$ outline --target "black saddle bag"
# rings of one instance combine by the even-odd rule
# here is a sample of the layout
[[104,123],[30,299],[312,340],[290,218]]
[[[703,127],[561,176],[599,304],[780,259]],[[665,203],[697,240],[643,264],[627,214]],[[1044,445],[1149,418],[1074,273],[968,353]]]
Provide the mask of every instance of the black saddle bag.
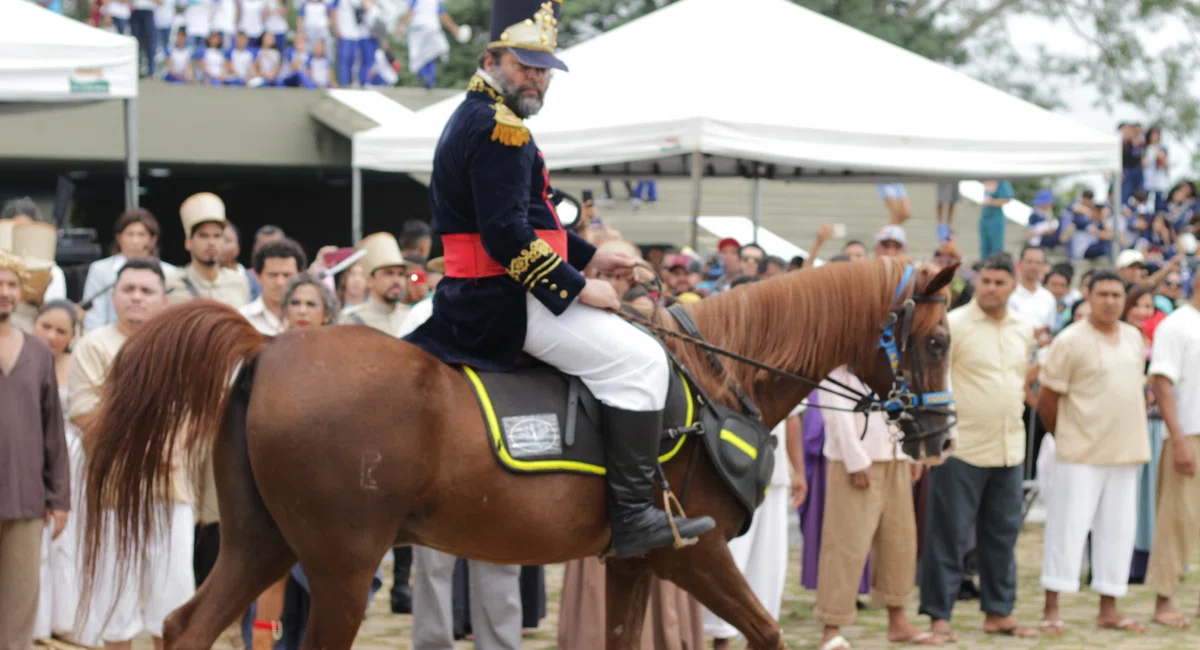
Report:
[[711,456],[739,500],[752,514],[764,499],[774,469],[777,441],[768,428],[756,419],[720,404],[710,403],[704,414],[705,439]]

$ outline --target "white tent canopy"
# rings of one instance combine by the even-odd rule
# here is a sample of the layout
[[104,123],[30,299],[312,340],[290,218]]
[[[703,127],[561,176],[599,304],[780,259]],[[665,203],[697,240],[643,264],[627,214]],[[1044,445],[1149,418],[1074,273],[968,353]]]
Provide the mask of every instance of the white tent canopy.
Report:
[[0,101],[38,102],[130,98],[137,96],[138,58],[136,39],[106,32],[40,7],[26,0],[0,0]]
[[139,59],[136,39],[97,29],[46,9],[26,0],[0,0],[0,102],[19,103],[80,102],[118,99],[123,100],[126,142],[126,209],[138,206],[138,179],[136,99],[138,92]]
[[[705,154],[703,174],[823,179],[894,180],[1034,177],[1120,168],[1117,135],[1098,132],[785,0],[740,0],[732,11],[728,0],[683,0],[560,53],[572,72],[555,74],[542,113],[528,121],[550,167],[558,172],[640,176],[695,175],[693,153]],[[354,137],[354,167],[415,174],[429,171],[438,136],[462,94],[421,110],[411,122],[364,132]]]

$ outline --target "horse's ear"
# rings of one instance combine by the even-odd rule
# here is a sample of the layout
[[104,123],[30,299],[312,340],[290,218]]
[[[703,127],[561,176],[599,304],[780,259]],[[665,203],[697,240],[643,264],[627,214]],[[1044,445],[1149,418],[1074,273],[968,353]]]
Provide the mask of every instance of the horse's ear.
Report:
[[926,284],[921,293],[928,296],[937,294],[948,286],[952,281],[961,263],[956,262],[943,268]]

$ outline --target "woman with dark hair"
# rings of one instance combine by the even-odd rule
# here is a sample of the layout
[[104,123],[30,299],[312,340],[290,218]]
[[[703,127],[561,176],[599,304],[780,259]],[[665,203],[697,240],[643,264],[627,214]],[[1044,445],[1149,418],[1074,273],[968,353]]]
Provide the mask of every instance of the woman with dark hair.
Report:
[[1168,214],[1168,221],[1177,233],[1182,233],[1188,231],[1195,211],[1197,195],[1195,186],[1191,181],[1183,180],[1178,183],[1172,188],[1167,196],[1166,210]]
[[[1147,390],[1147,413],[1150,442],[1150,461],[1138,468],[1137,529],[1130,573],[1130,583],[1143,584],[1154,534],[1158,468],[1164,437],[1164,424],[1151,392]],[[1122,320],[1136,327],[1142,332],[1146,347],[1147,365],[1152,347],[1152,339],[1147,325],[1155,315],[1153,288],[1136,284],[1127,293]]]
[[67,518],[67,524],[58,538],[53,538],[52,528],[44,528],[38,613],[35,625],[35,639],[47,639],[55,634],[83,645],[99,645],[99,639],[81,639],[73,637],[77,606],[80,600],[79,569],[82,557],[79,552],[77,527],[82,519],[82,474],[84,455],[79,430],[68,420],[68,369],[71,357],[71,345],[78,333],[78,308],[67,300],[53,300],[42,305],[34,322],[33,335],[45,341],[54,354],[59,397],[65,422],[65,434],[68,453],[72,509]]
[[[113,255],[93,262],[89,267],[83,289],[81,307],[87,312],[84,321],[84,330],[89,331],[117,322],[117,316],[112,304],[110,289],[115,285],[118,270],[130,259],[150,257],[157,258],[157,246],[160,229],[157,219],[147,210],[140,208],[122,213],[116,220],[113,227],[114,237]],[[173,265],[159,261],[163,272],[169,277],[176,269]]]
[[1152,205],[1155,211],[1165,209],[1166,198],[1169,185],[1169,168],[1168,151],[1161,141],[1161,127],[1153,126],[1146,132],[1145,139],[1146,143],[1143,158],[1143,186],[1150,195]]

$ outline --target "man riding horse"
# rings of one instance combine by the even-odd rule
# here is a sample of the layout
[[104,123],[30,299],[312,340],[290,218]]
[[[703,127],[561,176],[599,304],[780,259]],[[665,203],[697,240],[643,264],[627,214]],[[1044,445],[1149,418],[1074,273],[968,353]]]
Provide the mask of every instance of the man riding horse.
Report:
[[[446,125],[436,149],[430,186],[433,228],[442,238],[447,273],[437,288],[431,319],[405,338],[447,362],[495,372],[514,368],[523,352],[580,379],[602,403],[610,520],[613,532],[610,550],[618,557],[637,556],[675,541],[666,513],[654,504],[654,480],[670,371],[667,355],[657,340],[605,310],[620,309],[619,298],[610,284],[583,276],[588,265],[602,273],[635,264],[624,254],[600,251],[561,225],[550,199],[549,178],[544,160],[524,121],[540,111],[553,69],[568,70],[555,53],[561,0],[494,0],[492,15],[492,36],[464,100]],[[674,518],[681,538],[693,538],[715,527],[711,517]]]

